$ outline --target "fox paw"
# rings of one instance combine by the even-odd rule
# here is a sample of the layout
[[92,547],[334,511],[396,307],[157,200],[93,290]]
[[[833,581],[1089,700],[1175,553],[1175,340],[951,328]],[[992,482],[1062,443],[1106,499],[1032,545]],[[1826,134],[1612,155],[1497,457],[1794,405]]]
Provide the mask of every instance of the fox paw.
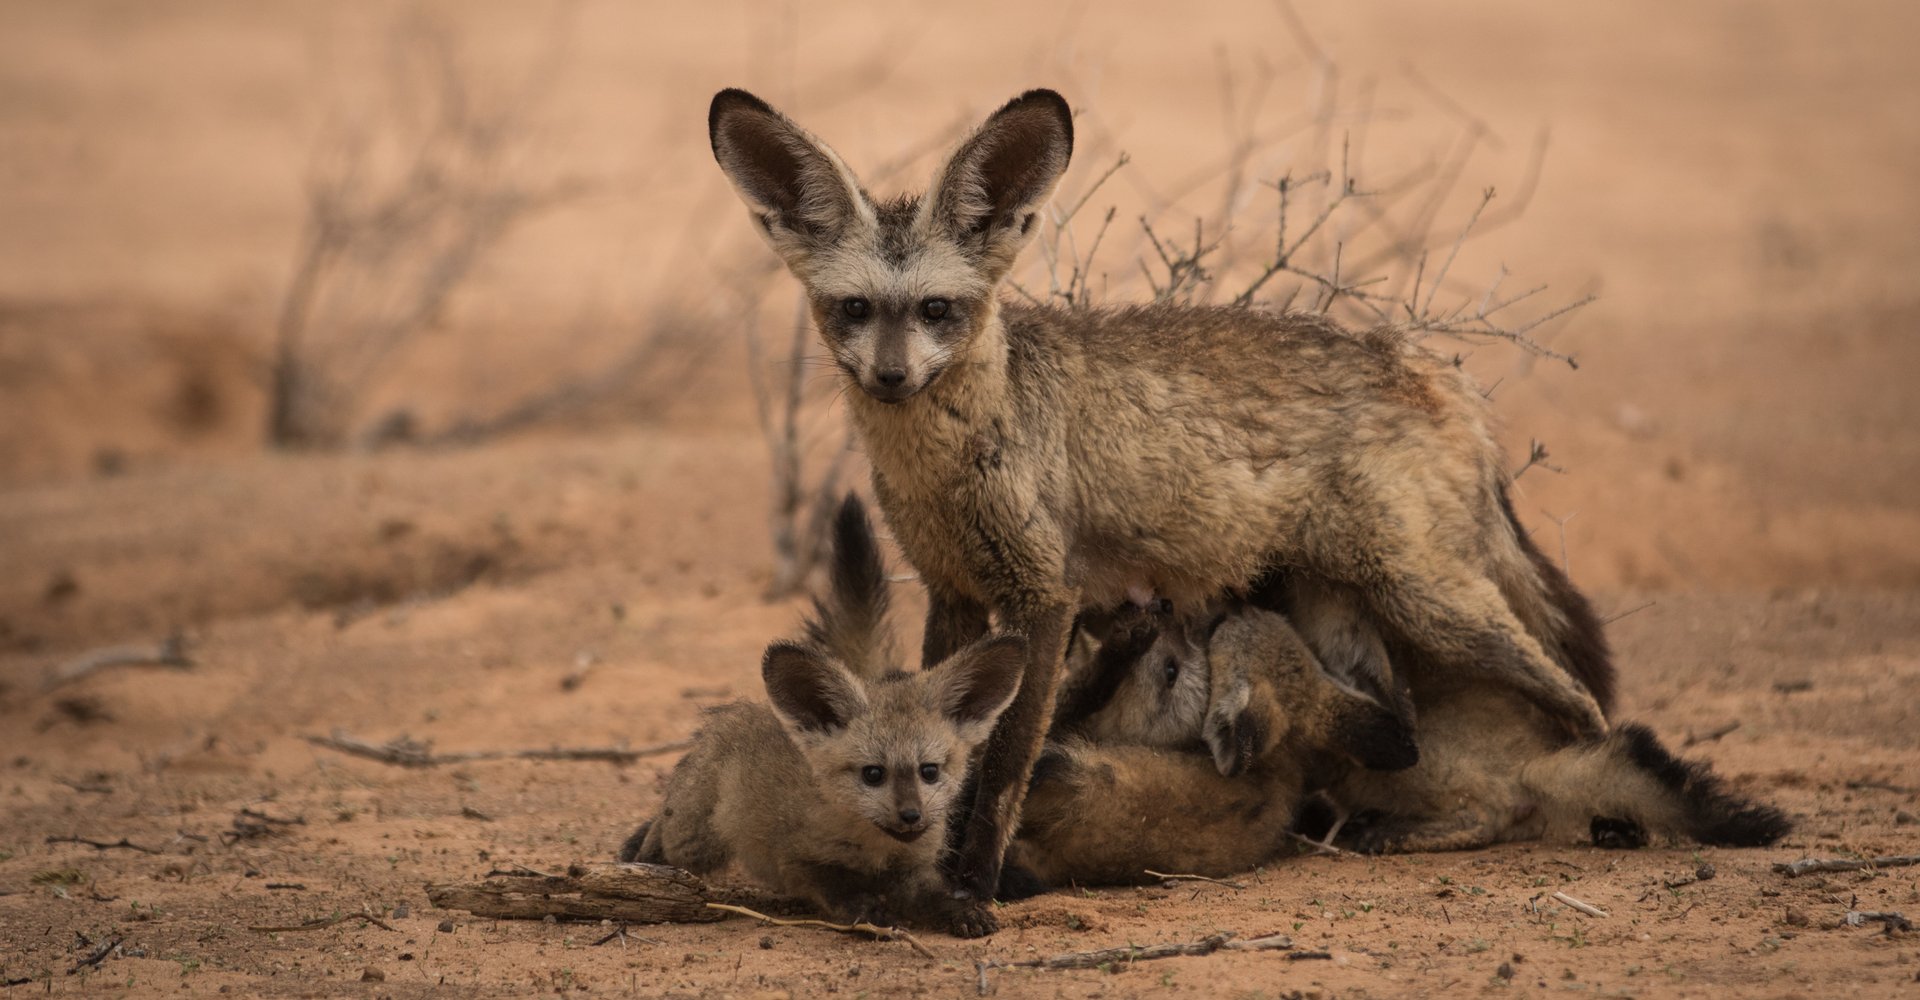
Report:
[[956,901],[955,907],[949,918],[948,929],[953,936],[961,938],[979,938],[994,934],[999,928],[997,918],[985,904]]

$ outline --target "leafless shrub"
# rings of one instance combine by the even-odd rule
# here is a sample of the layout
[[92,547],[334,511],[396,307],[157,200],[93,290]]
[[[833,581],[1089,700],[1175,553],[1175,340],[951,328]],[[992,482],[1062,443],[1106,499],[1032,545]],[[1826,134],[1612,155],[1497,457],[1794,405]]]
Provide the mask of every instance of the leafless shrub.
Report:
[[361,396],[398,350],[434,324],[477,265],[521,224],[583,193],[586,186],[577,179],[534,181],[527,166],[529,119],[549,91],[562,51],[558,31],[517,86],[503,92],[480,86],[472,68],[463,62],[455,33],[439,22],[417,13],[398,22],[387,41],[388,67],[376,105],[350,124],[327,129],[319,141],[306,184],[307,217],[276,326],[268,425],[269,442],[282,447],[331,447],[348,441]]
[[[1345,103],[1340,68],[1315,41],[1290,5],[1281,2],[1280,13],[1309,72],[1308,110],[1266,124],[1258,111],[1276,76],[1264,62],[1243,82],[1222,64],[1222,111],[1228,130],[1227,155],[1163,188],[1135,182],[1151,204],[1138,220],[1139,240],[1133,255],[1142,289],[1122,278],[1120,294],[1164,302],[1207,302],[1332,314],[1354,326],[1396,326],[1417,337],[1444,337],[1469,344],[1505,341],[1530,355],[1578,365],[1572,356],[1545,346],[1540,331],[1593,300],[1592,295],[1540,306],[1545,284],[1506,294],[1505,266],[1488,282],[1471,286],[1453,273],[1463,245],[1518,218],[1533,194],[1546,152],[1546,132],[1536,139],[1515,199],[1500,212],[1490,211],[1496,192],[1487,187],[1457,229],[1443,229],[1440,222],[1480,149],[1503,146],[1491,127],[1411,69],[1404,74],[1409,91],[1453,124],[1452,134],[1431,160],[1373,187],[1363,162],[1374,125],[1411,117],[1378,107],[1378,83],[1366,80]],[[1080,228],[1092,234],[1083,253],[1073,223],[1096,192],[1130,162],[1124,152],[1083,191],[1049,216],[1039,241],[1047,291],[1016,290],[1032,301],[1086,309],[1111,292],[1093,254],[1115,244],[1108,234],[1114,211]],[[1173,206],[1217,183],[1219,207],[1209,216],[1190,217],[1191,237],[1166,235]],[[1255,162],[1272,155],[1285,143],[1294,167],[1273,180],[1259,181]],[[1253,207],[1262,200],[1273,206],[1269,215]],[[1248,249],[1265,244],[1256,257]]]

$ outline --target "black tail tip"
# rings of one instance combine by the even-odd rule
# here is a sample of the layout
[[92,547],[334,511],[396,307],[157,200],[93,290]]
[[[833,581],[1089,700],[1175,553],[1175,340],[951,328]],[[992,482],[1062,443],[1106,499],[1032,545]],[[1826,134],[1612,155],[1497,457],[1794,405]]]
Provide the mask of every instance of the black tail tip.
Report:
[[1072,756],[1058,745],[1053,743],[1047,743],[1043,748],[1030,772],[1027,786],[1029,793],[1039,787],[1052,783],[1060,783],[1068,781],[1075,768]]
[[1616,728],[1614,735],[1622,741],[1631,760],[1679,797],[1687,810],[1689,835],[1707,845],[1735,847],[1759,847],[1771,845],[1791,831],[1792,823],[1784,813],[1769,805],[1748,800],[1729,791],[1705,763],[1685,761],[1673,755],[1646,726],[1627,723]]
[[1008,863],[1002,867],[995,896],[996,901],[1012,902],[1031,898],[1051,892],[1052,888],[1035,873],[1019,864]]
[[872,537],[871,524],[867,514],[865,505],[857,493],[849,491],[845,496],[837,509],[834,521],[834,536],[836,544],[842,544],[850,540],[866,541]]
[[844,611],[867,613],[879,610],[879,604],[885,600],[886,584],[884,568],[873,526],[864,503],[856,493],[849,492],[840,504],[834,519],[832,531],[833,584]]
[[641,824],[623,843],[616,855],[616,860],[623,863],[632,863],[643,860],[640,856],[643,846],[652,824],[652,819]]

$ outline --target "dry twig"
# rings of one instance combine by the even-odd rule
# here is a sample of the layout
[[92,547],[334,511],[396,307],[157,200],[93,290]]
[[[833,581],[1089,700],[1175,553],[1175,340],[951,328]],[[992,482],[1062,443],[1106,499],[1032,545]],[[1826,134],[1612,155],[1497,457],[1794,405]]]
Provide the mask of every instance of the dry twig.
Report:
[[1742,722],[1737,719],[1703,733],[1696,734],[1690,729],[1683,742],[1683,747],[1690,747],[1704,743],[1715,742],[1741,727]]
[[910,933],[897,927],[884,927],[864,922],[848,924],[839,924],[812,918],[780,918],[765,914],[747,907],[725,903],[709,902],[704,905],[710,909],[752,917],[772,926],[805,927],[815,927],[841,933],[866,935],[879,940],[902,940],[928,960],[938,960],[936,956]]
[[186,654],[185,637],[177,632],[156,645],[124,645],[95,650],[64,662],[50,673],[43,685],[42,691],[51,691],[106,669],[125,666],[153,666],[177,669],[191,669],[195,664]]
[[147,854],[156,855],[163,852],[159,849],[146,847],[132,843],[124,837],[116,842],[107,842],[76,836],[47,836],[44,842],[48,844],[71,843],[85,845],[97,850],[130,849]]
[[1772,867],[1773,871],[1791,878],[1817,872],[1826,873],[1855,871],[1920,865],[1920,855],[1885,856],[1868,859],[1805,859],[1789,863],[1775,863]]
[[249,930],[262,933],[285,933],[309,931],[323,929],[353,920],[358,920],[391,931],[396,929],[368,911],[337,913],[331,916],[308,921],[297,925],[275,926],[249,926]]
[[1605,918],[1609,916],[1607,912],[1599,908],[1560,891],[1551,894],[1552,899],[1591,917],[1600,918]]
[[685,750],[691,745],[691,740],[680,740],[638,747],[556,747],[540,749],[471,751],[433,754],[431,741],[417,741],[403,735],[383,744],[373,744],[337,730],[326,736],[310,735],[304,738],[312,744],[355,756],[397,766],[422,768],[477,761],[516,759],[560,761],[601,761],[625,765],[645,757]]
[[73,966],[67,970],[67,975],[74,975],[86,969],[97,966],[118,948],[124,940],[124,936],[116,935],[103,941]]
[[1557,473],[1564,473],[1565,469],[1548,462],[1549,454],[1547,447],[1541,441],[1529,439],[1529,456],[1526,462],[1514,471],[1510,476],[1510,480],[1517,480],[1532,467],[1538,466],[1549,471]]
[[1149,876],[1169,881],[1195,881],[1219,885],[1238,890],[1243,890],[1246,886],[1242,883],[1196,874],[1164,873],[1145,868],[1144,873]]
[[1136,962],[1177,957],[1210,955],[1222,951],[1249,951],[1290,950],[1294,947],[1289,936],[1273,934],[1238,941],[1234,932],[1220,932],[1197,941],[1147,946],[1129,946],[1058,955],[1049,958],[1008,961],[989,959],[976,962],[979,990],[983,996],[990,990],[985,972],[991,969],[1029,968],[1051,970],[1116,969]]

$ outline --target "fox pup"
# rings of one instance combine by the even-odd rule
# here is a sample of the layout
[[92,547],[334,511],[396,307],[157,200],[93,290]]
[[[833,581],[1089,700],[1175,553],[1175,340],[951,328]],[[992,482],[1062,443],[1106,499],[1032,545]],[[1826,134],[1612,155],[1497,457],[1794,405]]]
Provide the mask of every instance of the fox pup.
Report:
[[835,518],[831,595],[807,622],[807,642],[774,642],[766,651],[762,670],[770,705],[736,703],[711,710],[695,745],[672,772],[659,814],[628,838],[619,860],[670,864],[707,874],[736,861],[769,889],[805,900],[831,919],[886,924],[897,918],[936,919],[953,907],[937,869],[944,826],[965,779],[971,755],[1013,698],[1024,659],[1024,641],[1017,637],[988,637],[965,647],[934,671],[907,673],[885,662],[886,579],[863,506],[850,494]]
[[751,223],[804,286],[816,327],[850,389],[846,399],[888,525],[930,593],[921,661],[935,664],[997,624],[1030,640],[1020,691],[987,743],[950,867],[956,897],[973,901],[972,934],[992,929],[986,907],[1047,725],[1075,609],[1116,605],[1128,592],[1153,592],[1196,608],[1278,566],[1298,567],[1353,587],[1369,614],[1445,672],[1510,682],[1576,732],[1606,728],[1591,678],[1611,669],[1579,625],[1584,606],[1552,565],[1533,558],[1501,499],[1507,474],[1481,395],[1452,361],[1387,328],[1353,335],[1320,316],[1174,304],[1074,311],[1000,301],[999,292],[1072,155],[1073,115],[1058,93],[1034,89],[1005,104],[956,147],[924,195],[875,200],[837,153],[755,96],[732,88],[715,95],[707,117],[712,153],[750,211]]
[[1116,630],[1067,685],[1054,733],[1035,770],[1018,835],[1009,853],[1009,869],[1026,871],[1046,885],[1147,882],[1147,869],[1221,876],[1249,869],[1271,857],[1285,841],[1302,799],[1354,767],[1397,769],[1414,765],[1418,755],[1411,732],[1391,712],[1328,677],[1284,618],[1268,610],[1239,608],[1222,615]]
[[[1400,692],[1406,706],[1388,709],[1399,720],[1418,716],[1419,761],[1407,769],[1343,769],[1328,777],[1325,793],[1334,810],[1333,832],[1350,848],[1372,853],[1464,849],[1520,839],[1589,839],[1601,846],[1641,847],[1653,839],[1687,839],[1720,846],[1763,846],[1775,842],[1791,828],[1783,813],[1731,794],[1705,764],[1678,760],[1644,725],[1622,724],[1603,736],[1569,739],[1544,709],[1510,686],[1431,669],[1415,655],[1401,655],[1397,674],[1387,655],[1388,645],[1352,601],[1324,582],[1296,577],[1286,582],[1278,602],[1290,608],[1298,634],[1270,632],[1266,639],[1296,656],[1301,635],[1339,638],[1335,658],[1363,684]],[[1241,668],[1212,657],[1187,669],[1211,670],[1212,703],[1204,714],[1184,704],[1177,719],[1158,718],[1149,730],[1157,735],[1179,728],[1204,735],[1225,767],[1236,733],[1255,728],[1279,689],[1236,675]],[[1138,708],[1116,705],[1108,710],[1111,718],[1138,716]],[[1123,690],[1116,700],[1146,700],[1138,690]]]

